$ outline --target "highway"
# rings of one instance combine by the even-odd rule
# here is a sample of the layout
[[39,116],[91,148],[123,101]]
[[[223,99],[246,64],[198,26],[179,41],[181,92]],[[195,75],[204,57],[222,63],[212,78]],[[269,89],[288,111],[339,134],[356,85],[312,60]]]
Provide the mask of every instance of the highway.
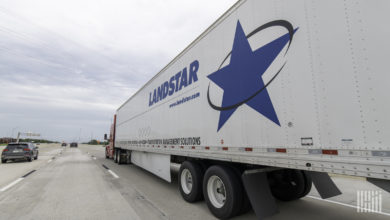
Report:
[[[171,219],[175,220],[188,219],[198,220],[215,219],[209,212],[204,202],[190,204],[183,201],[177,188],[177,178],[175,174],[172,183],[166,182],[142,169],[132,165],[118,165],[104,158],[104,148],[100,146],[81,145],[77,148],[63,148],[58,145],[45,145],[41,144],[39,160],[31,162],[20,162],[0,164],[0,219],[141,219]],[[340,176],[334,176],[333,178],[344,194],[329,201],[320,200],[314,187],[310,195],[298,201],[288,202],[278,202],[280,213],[267,219],[390,219],[390,194],[382,191],[382,213],[358,213],[354,207],[356,203],[356,190],[378,190],[380,189],[359,178],[348,178]],[[233,219],[251,220],[256,218],[253,211]]]

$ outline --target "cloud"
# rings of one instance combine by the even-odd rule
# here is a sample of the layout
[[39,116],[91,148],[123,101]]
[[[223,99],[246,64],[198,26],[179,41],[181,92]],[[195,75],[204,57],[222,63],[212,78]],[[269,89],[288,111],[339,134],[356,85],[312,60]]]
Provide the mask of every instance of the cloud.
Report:
[[45,138],[57,140],[89,140],[92,135],[100,140],[104,133],[109,132],[110,122],[117,108],[151,78],[231,6],[236,0],[196,1],[158,0],[149,1],[141,0],[119,0],[115,1],[75,0],[62,1],[42,0],[0,0],[0,136],[11,136],[16,130],[40,132]]

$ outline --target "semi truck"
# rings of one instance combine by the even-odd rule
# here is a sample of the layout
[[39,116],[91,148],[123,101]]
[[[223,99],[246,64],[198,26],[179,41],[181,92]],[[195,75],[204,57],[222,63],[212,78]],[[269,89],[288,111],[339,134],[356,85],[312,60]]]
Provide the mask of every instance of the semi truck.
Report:
[[235,4],[121,106],[116,111],[106,152],[106,158],[112,158],[119,164],[132,163],[171,183],[171,163],[181,164],[178,176],[179,191],[184,200],[191,203],[204,200],[212,214],[217,218],[226,219],[242,214],[252,208],[259,219],[272,215],[278,210],[275,200],[290,201],[305,197],[314,185],[322,199],[340,195],[341,191],[328,175],[337,174],[363,177],[386,191],[390,191],[390,111],[388,61],[390,54],[390,33],[384,22],[390,20],[390,1],[346,0],[313,1],[303,0],[240,0]]

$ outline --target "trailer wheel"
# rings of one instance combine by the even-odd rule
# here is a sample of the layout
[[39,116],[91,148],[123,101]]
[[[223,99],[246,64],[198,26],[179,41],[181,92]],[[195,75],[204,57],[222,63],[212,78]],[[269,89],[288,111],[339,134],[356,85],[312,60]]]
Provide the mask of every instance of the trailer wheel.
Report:
[[113,154],[114,158],[114,162],[117,163],[118,163],[118,150],[116,149],[114,149],[114,156]]
[[[239,181],[240,184],[243,189],[243,202],[242,200],[240,211],[239,210],[238,215],[244,214],[251,210],[252,208],[249,198],[246,191],[245,191],[244,187],[242,183],[242,181]],[[244,171],[244,170],[241,169],[237,167],[231,166],[229,167],[232,168],[234,170],[237,177],[237,179],[241,180],[241,177]]]
[[117,152],[117,161],[118,165],[119,165],[123,164],[122,155],[121,157],[122,150],[118,149]]
[[295,200],[301,198],[305,196],[310,192],[312,183],[310,176],[304,171],[298,170],[284,169],[286,170],[280,170],[269,173],[270,185],[271,191],[274,197],[282,201],[290,201]]
[[310,174],[309,174],[305,171],[301,171],[304,177],[305,183],[305,189],[304,191],[299,198],[305,197],[311,190],[312,186],[312,180]]
[[202,169],[203,174],[204,174],[210,165],[206,162],[208,161],[201,160],[197,160],[199,161],[196,161],[200,166]]
[[243,196],[244,191],[242,185],[240,181],[235,174],[235,171],[228,167],[216,165],[210,167],[206,172],[203,182],[203,192],[207,205],[209,209],[215,217],[222,219],[230,218],[238,214],[242,206]]
[[178,183],[179,181],[179,189],[182,196],[185,201],[192,203],[203,199],[202,185],[203,181],[204,172],[200,164],[197,163],[192,161],[184,161],[180,167],[179,174]]

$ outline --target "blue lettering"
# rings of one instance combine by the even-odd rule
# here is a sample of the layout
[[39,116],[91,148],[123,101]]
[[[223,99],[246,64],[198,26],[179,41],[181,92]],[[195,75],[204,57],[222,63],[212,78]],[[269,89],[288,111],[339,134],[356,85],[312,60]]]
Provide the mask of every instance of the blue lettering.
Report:
[[181,79],[181,81],[179,89],[180,91],[184,85],[185,88],[187,85],[187,68],[184,68],[182,72]]
[[170,97],[174,92],[175,88],[175,85],[173,81],[174,80],[174,76],[173,75],[170,79],[169,84],[170,89],[169,87],[169,93],[168,93]]
[[194,82],[198,81],[197,72],[199,68],[199,63],[196,59],[195,61],[193,61],[190,65],[189,81],[188,85],[192,84],[192,82]]
[[177,92],[178,91],[179,81],[181,74],[181,72],[179,72],[175,75],[176,83],[176,87],[175,92]]
[[159,88],[158,86],[158,91],[157,102],[161,100],[162,100],[162,84]]
[[162,93],[162,99],[165,99],[168,94],[168,88],[169,90],[168,86],[169,87],[167,80],[162,86],[163,87],[162,91],[163,95]]
[[156,103],[157,102],[156,97],[156,89],[154,89],[153,98],[153,103]]
[[[179,91],[184,87],[184,88],[193,83],[198,81],[198,78],[197,73],[199,69],[199,63],[197,59],[190,64],[189,68],[189,72],[187,72],[187,67],[186,67],[181,71],[170,77],[169,81],[166,81],[162,83],[159,87],[155,88],[152,96],[152,92],[149,93],[149,106],[151,106],[156,103],[164,99],[169,95],[170,96]],[[189,100],[183,99],[182,98],[181,102],[184,102]]]

